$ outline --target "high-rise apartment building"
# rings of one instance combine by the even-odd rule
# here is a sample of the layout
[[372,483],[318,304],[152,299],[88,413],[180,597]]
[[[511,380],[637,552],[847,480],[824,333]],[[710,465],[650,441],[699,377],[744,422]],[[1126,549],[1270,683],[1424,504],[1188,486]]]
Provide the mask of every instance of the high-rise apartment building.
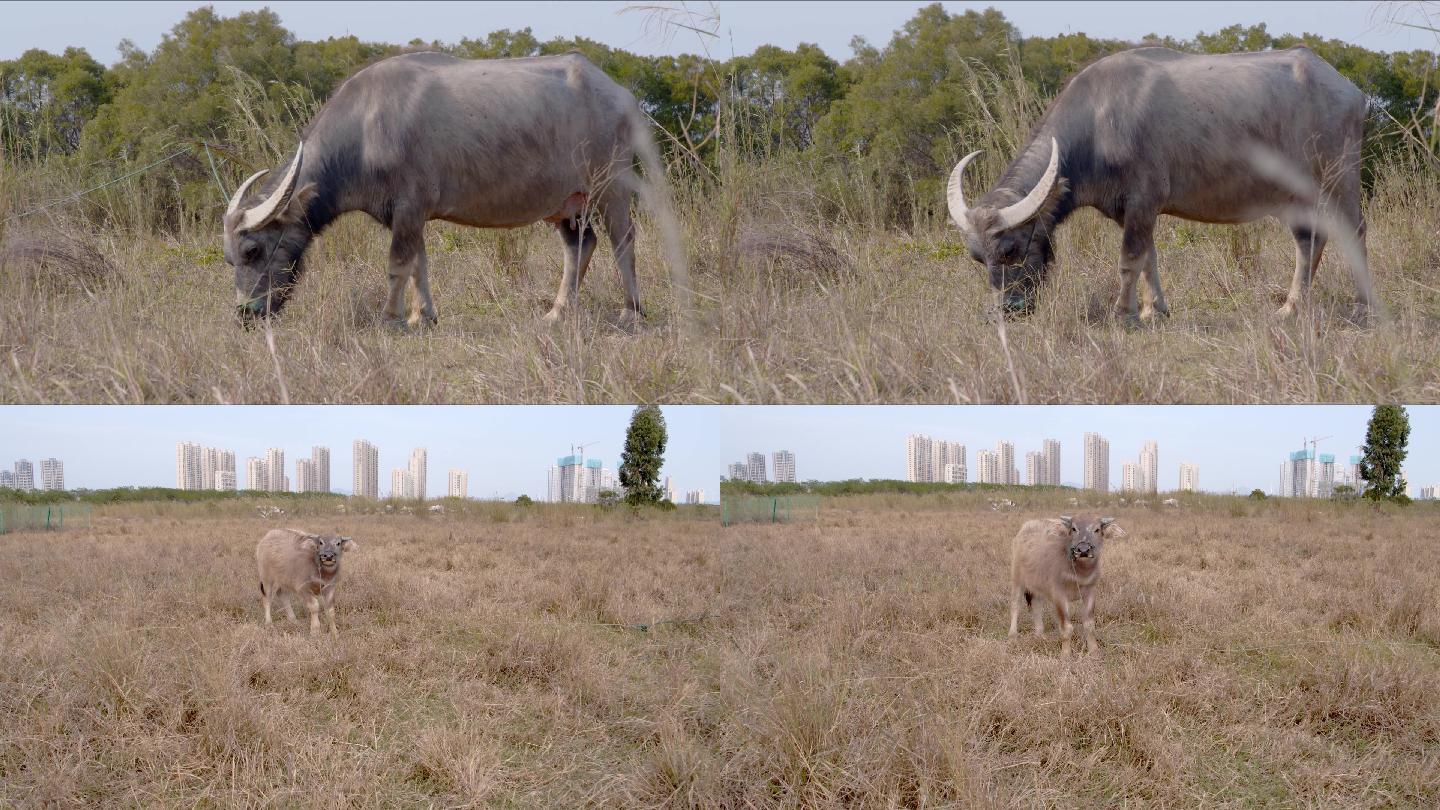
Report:
[[766,468],[766,458],[764,454],[759,452],[749,452],[746,457],[746,480],[756,483],[768,483],[768,478]]
[[1044,473],[1042,484],[1049,486],[1061,486],[1061,450],[1059,440],[1045,439],[1042,446],[1042,466]]
[[703,504],[705,501],[705,491],[701,489],[687,491],[685,494],[685,504]]
[[735,462],[728,465],[727,478],[732,481],[741,481],[746,480],[746,465],[742,462]]
[[423,501],[427,496],[427,482],[428,456],[426,448],[417,448],[412,451],[409,462],[408,470],[410,477],[412,497]]
[[1044,483],[1045,472],[1042,453],[1034,451],[1028,451],[1025,455],[1025,484],[1032,486],[1039,485]]
[[996,484],[1005,483],[1004,478],[1009,476],[1002,476],[999,464],[999,459],[995,451],[983,450],[977,451],[976,462],[977,482],[984,484]]
[[310,491],[326,493],[331,492],[331,475],[330,452],[329,448],[324,446],[312,446],[311,460],[313,465],[313,478]]
[[264,460],[257,457],[247,457],[246,471],[247,489],[254,491],[263,491],[268,487],[269,479]]
[[996,458],[996,463],[1001,479],[993,483],[1012,484],[1018,484],[1020,479],[1015,462],[1015,455],[1013,442],[999,441],[996,446],[995,454]]
[[41,459],[40,465],[41,471],[41,489],[49,491],[61,491],[65,489],[64,483],[63,464],[59,459],[53,458]]
[[1097,433],[1087,432],[1084,436],[1084,469],[1083,484],[1085,489],[1105,492],[1109,492],[1109,442]]
[[1199,491],[1198,476],[1198,466],[1192,463],[1181,463],[1179,470],[1179,491],[1186,492],[1194,492]]
[[547,499],[552,502],[596,503],[601,491],[621,492],[614,471],[605,467],[600,459],[585,459],[577,454],[558,458],[557,463],[550,471]]
[[15,488],[20,491],[32,491],[35,489],[34,480],[34,473],[32,463],[26,459],[20,459],[14,463]]
[[394,468],[392,471],[390,497],[394,499],[413,499],[414,483],[408,468]]
[[1334,454],[1320,454],[1318,458],[1318,467],[1317,471],[1318,479],[1316,485],[1316,497],[1327,498],[1332,497],[1337,481],[1337,470]]
[[357,496],[373,499],[379,499],[378,479],[378,448],[366,440],[356,439],[353,444],[352,493]]
[[448,497],[461,499],[468,498],[468,472],[460,469],[449,469],[448,474],[447,491]]
[[796,464],[794,452],[786,450],[778,450],[773,453],[772,457],[773,461],[774,479],[776,483],[796,483]]
[[202,457],[203,449],[198,443],[190,442],[179,442],[176,446],[176,488],[183,490],[198,490],[203,488],[204,477],[202,465]]
[[1122,482],[1121,491],[1129,493],[1137,493],[1143,491],[1142,482],[1143,474],[1135,462],[1127,462],[1122,463]]
[[268,478],[268,482],[265,488],[272,492],[283,492],[288,491],[285,470],[285,454],[282,448],[270,448],[266,450],[265,467]]
[[237,490],[237,480],[235,471],[231,469],[229,470],[218,470],[215,474],[215,491],[234,492]]
[[315,486],[316,484],[315,467],[312,459],[300,458],[295,461],[296,472],[294,478],[295,492],[304,493],[316,492]]
[[668,502],[672,503],[676,503],[676,494],[673,486],[671,477],[668,475],[664,477],[663,486],[663,499]]
[[1158,447],[1156,441],[1148,439],[1143,446],[1139,458],[1137,477],[1137,487],[1136,491],[1153,494],[1158,493]]
[[16,481],[13,470],[8,470],[0,469],[0,488],[14,489]]
[[1318,491],[1318,476],[1316,466],[1316,457],[1313,450],[1307,448],[1289,454],[1287,463],[1282,466],[1280,497],[1314,497]]

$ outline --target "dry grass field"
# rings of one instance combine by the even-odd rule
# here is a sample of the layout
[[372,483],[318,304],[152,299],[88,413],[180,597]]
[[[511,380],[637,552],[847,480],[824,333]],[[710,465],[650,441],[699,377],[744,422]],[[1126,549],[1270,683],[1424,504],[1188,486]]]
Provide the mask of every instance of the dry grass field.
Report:
[[[878,227],[864,178],[779,157],[767,164],[726,166],[716,185],[680,184],[677,208],[691,262],[692,312],[680,312],[652,221],[642,218],[638,278],[649,318],[634,335],[618,328],[622,292],[604,239],[571,320],[553,327],[541,324],[560,278],[561,242],[547,225],[499,233],[431,223],[427,242],[439,327],[406,335],[381,324],[389,234],[360,214],[344,218],[311,248],[307,277],[273,331],[273,351],[263,331],[244,332],[233,319],[233,278],[221,255],[218,200],[211,229],[164,236],[91,228],[65,206],[0,229],[0,347],[0,402],[180,403],[191,402],[539,403],[544,402],[826,403],[991,402],[1440,402],[1440,182],[1428,166],[1381,166],[1367,205],[1372,272],[1388,317],[1367,330],[1347,321],[1354,292],[1348,270],[1332,248],[1320,272],[1313,309],[1291,324],[1272,321],[1293,269],[1293,240],[1277,222],[1225,228],[1165,219],[1158,234],[1161,272],[1174,317],[1151,328],[1127,332],[1105,312],[1118,284],[1119,229],[1087,210],[1061,228],[1052,283],[1034,316],[1008,325],[1009,358],[987,316],[991,294],[936,198],[913,233]],[[16,211],[75,191],[62,178],[0,176],[0,199],[16,198]],[[132,205],[122,184],[85,202],[92,214],[123,224]],[[63,252],[37,262],[34,240]]]
[[363,547],[346,559],[337,638],[308,639],[302,625],[260,627],[252,548],[271,522],[220,507],[126,506],[99,511],[91,530],[0,539],[0,805],[226,806],[1179,807],[1437,807],[1440,797],[1440,564],[1432,510],[1198,499],[1166,511],[1130,507],[1114,510],[1131,537],[1108,545],[1097,615],[1102,654],[1061,661],[1055,636],[1006,642],[1008,541],[1024,517],[1059,512],[1057,495],[1024,493],[1015,511],[992,511],[980,495],[854,497],[825,501],[818,524],[719,528],[713,513],[632,518],[623,513],[488,507],[468,516],[333,515],[288,518],[285,523],[353,534]]

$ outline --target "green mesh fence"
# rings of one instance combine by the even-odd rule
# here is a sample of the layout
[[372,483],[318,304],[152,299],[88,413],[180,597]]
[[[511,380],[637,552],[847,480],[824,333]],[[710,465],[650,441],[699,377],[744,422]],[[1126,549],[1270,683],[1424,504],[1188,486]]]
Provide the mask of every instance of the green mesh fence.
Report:
[[792,495],[788,496],[752,496],[722,497],[722,525],[728,526],[740,523],[787,523],[799,521],[813,521],[818,519],[820,497],[816,495]]
[[34,505],[8,504],[0,506],[0,534],[21,531],[56,531],[68,528],[90,528],[91,508],[88,504],[50,504]]

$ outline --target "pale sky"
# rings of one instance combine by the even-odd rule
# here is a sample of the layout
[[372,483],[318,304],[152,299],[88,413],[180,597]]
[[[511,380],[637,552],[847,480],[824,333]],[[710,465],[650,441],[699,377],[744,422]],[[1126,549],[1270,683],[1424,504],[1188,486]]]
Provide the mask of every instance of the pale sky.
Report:
[[[1327,437],[1318,443],[1319,454],[1333,453],[1340,464],[1359,451],[1372,409],[1368,406],[1060,406],[751,406],[725,409],[720,415],[722,453],[726,467],[753,450],[767,454],[767,472],[773,477],[770,454],[779,448],[794,451],[799,480],[841,480],[855,478],[905,479],[907,435],[917,433],[965,444],[970,477],[974,481],[977,450],[994,448],[998,440],[1012,441],[1023,481],[1025,452],[1042,450],[1043,439],[1052,438],[1061,442],[1062,483],[1078,486],[1083,479],[1083,433],[1096,431],[1109,440],[1111,490],[1119,488],[1123,462],[1137,460],[1144,441],[1157,440],[1160,490],[1176,489],[1180,462],[1198,463],[1201,489],[1213,492],[1276,491],[1281,464],[1308,439]],[[1420,486],[1440,485],[1440,406],[1408,406],[1411,429],[1405,473],[1417,496]]]
[[[245,458],[264,457],[267,447],[284,449],[287,475],[294,479],[296,459],[309,456],[313,444],[330,448],[332,490],[347,493],[351,490],[353,440],[363,438],[378,446],[381,496],[389,493],[391,469],[405,466],[413,447],[427,447],[428,494],[444,495],[449,468],[467,469],[471,498],[530,496],[540,501],[546,494],[548,468],[575,443],[598,442],[585,448],[586,458],[599,458],[614,471],[618,468],[632,406],[110,406],[8,406],[0,409],[0,466],[11,470],[17,458],[33,462],[38,486],[39,459],[53,456],[63,461],[67,489],[130,486],[175,486],[175,445],[188,440],[235,451],[240,486],[245,486]],[[677,494],[703,488],[708,502],[718,502],[721,461],[718,442],[704,406],[663,406],[669,440],[662,475],[671,475]]]
[[[800,42],[815,43],[836,59],[849,58],[851,38],[858,35],[881,47],[925,2],[667,2],[409,2],[222,2],[209,3],[222,17],[269,6],[300,39],[312,40],[352,34],[366,41],[402,43],[415,39],[453,43],[464,37],[479,38],[494,30],[531,28],[538,39],[581,36],[643,54],[708,53],[718,58],[747,54],[763,43],[793,48]],[[997,7],[1026,37],[1082,32],[1098,37],[1137,40],[1149,33],[1187,38],[1234,24],[1266,23],[1271,33],[1314,33],[1383,51],[1436,50],[1438,34],[1395,25],[1391,18],[1413,23],[1440,27],[1440,4],[1412,2],[944,2],[950,12]],[[82,46],[106,65],[118,60],[118,43],[126,37],[148,52],[189,11],[207,3],[165,0],[153,2],[2,2],[0,6],[0,59],[12,59],[32,47],[60,53],[66,46]],[[692,26],[713,31],[714,37],[657,25],[657,15],[634,9],[643,6],[688,10]]]

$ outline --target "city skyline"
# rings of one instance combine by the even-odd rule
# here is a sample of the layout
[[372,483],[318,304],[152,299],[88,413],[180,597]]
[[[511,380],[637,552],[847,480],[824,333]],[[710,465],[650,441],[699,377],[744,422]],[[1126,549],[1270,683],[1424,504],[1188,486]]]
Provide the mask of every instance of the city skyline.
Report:
[[[331,449],[331,486],[336,494],[352,494],[354,487],[354,443],[367,440],[378,450],[376,470],[388,479],[390,469],[408,465],[413,448],[428,447],[430,470],[467,469],[470,497],[512,499],[524,493],[538,502],[546,497],[544,467],[554,462],[553,446],[568,446],[571,437],[600,440],[595,451],[607,459],[619,458],[633,406],[19,406],[7,408],[8,419],[0,427],[0,457],[37,459],[53,457],[65,460],[65,483],[68,489],[100,489],[131,486],[174,487],[176,444],[187,442],[233,452],[238,465],[237,488],[246,488],[244,461],[252,456],[264,460],[267,449],[276,448],[291,457],[309,456],[317,446]],[[705,490],[712,504],[718,500],[718,470],[723,469],[714,432],[703,412],[713,406],[666,406],[662,408],[669,434],[663,475],[672,475],[677,491]],[[427,485],[431,497],[444,494]],[[293,459],[286,475],[294,475]]]
[[[992,451],[998,441],[1011,442],[1019,453],[1043,449],[1046,438],[1061,444],[1061,484],[1081,488],[1084,483],[1084,433],[1095,433],[1103,442],[1107,490],[1118,491],[1122,484],[1119,460],[1138,460],[1148,440],[1157,442],[1157,492],[1179,490],[1181,462],[1195,465],[1200,490],[1212,492],[1276,492],[1279,464],[1309,436],[1334,436],[1319,444],[1319,451],[1342,459],[1358,453],[1372,409],[1368,406],[1305,405],[1301,406],[916,406],[749,406],[741,413],[720,415],[727,457],[746,447],[782,442],[807,458],[805,480],[840,480],[852,478],[907,479],[906,456],[898,450],[912,433]],[[1410,451],[1403,468],[1414,491],[1440,483],[1440,406],[1407,406],[1411,424]]]

